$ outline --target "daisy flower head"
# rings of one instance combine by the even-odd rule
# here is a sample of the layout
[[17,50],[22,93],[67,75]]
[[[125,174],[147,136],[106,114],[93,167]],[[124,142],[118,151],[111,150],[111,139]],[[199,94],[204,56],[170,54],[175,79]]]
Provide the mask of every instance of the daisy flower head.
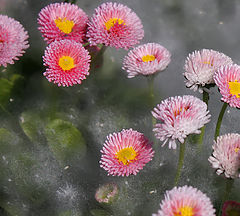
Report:
[[118,186],[114,183],[107,183],[105,184],[100,186],[97,190],[95,194],[95,199],[100,203],[112,203],[116,198],[118,194]]
[[46,72],[44,72],[44,77],[45,75],[49,82],[53,82],[59,86],[71,86],[75,84],[81,84],[82,80],[86,79],[86,76],[89,75],[90,61],[90,56],[87,50],[83,47],[81,43],[78,43],[74,41],[65,39],[67,40],[56,41],[52,43],[46,48],[45,53],[43,57],[44,65],[47,66]]
[[163,70],[167,67],[171,60],[171,55],[169,51],[165,48],[159,44],[155,43],[146,43],[148,44],[141,45],[137,47],[130,51],[123,61],[123,69],[127,71],[128,75],[128,78],[132,78],[136,76],[137,75],[151,75],[155,73]]
[[186,185],[182,187],[175,187],[171,190],[166,192],[164,200],[162,201],[160,205],[160,209],[157,214],[153,214],[152,216],[215,216],[215,210],[210,200],[206,195],[196,188],[190,187],[192,186],[186,186]]
[[218,87],[220,92],[222,96],[222,100],[227,103],[232,107],[235,107],[240,108],[240,66],[235,64],[234,65],[224,66],[220,68],[219,69],[215,74],[214,77],[215,82]]
[[138,43],[144,37],[144,32],[142,24],[139,18],[131,9],[124,5],[117,3],[107,2],[99,6],[95,11],[95,13],[90,20],[88,24],[88,29],[87,36],[91,45],[104,44],[105,46],[109,46],[117,48],[123,48],[128,49]]
[[25,31],[24,27],[17,21],[16,20],[5,15],[0,15],[0,66],[4,65],[2,66],[6,67],[8,63],[9,64],[14,64],[14,60],[18,60],[18,57],[24,55],[22,54],[26,52],[25,51],[29,46],[27,39],[28,39],[28,35],[27,31]]
[[85,38],[87,25],[88,17],[84,11],[76,5],[68,3],[55,3],[49,5],[45,7],[40,11],[38,19],[39,29],[44,39],[48,44],[56,40],[70,39],[82,43]]
[[210,156],[208,160],[212,165],[213,168],[217,169],[216,173],[219,175],[223,173],[224,173],[227,178],[240,178],[240,134],[232,133],[231,134],[227,134],[217,137],[217,141],[215,142],[214,140],[213,148],[212,146],[213,150],[212,156]]
[[162,122],[155,125],[153,130],[157,139],[164,141],[163,146],[165,145],[169,139],[169,148],[176,149],[176,140],[179,140],[179,142],[184,143],[184,140],[188,135],[193,133],[198,134],[201,132],[199,129],[209,122],[211,116],[207,108],[207,104],[201,100],[196,97],[189,95],[180,96],[172,97],[166,99],[156,106],[152,112],[152,115],[158,120]]
[[214,84],[213,74],[216,72],[218,68],[224,65],[228,65],[233,63],[230,57],[229,57],[222,53],[213,50],[207,49],[203,49],[199,51],[195,51],[188,56],[185,62],[184,71],[185,69],[184,75],[187,80],[186,82],[186,86],[194,90],[195,92],[198,88],[201,93],[203,92],[202,87],[203,87],[207,84]]
[[119,176],[128,176],[132,174],[136,175],[145,165],[147,163],[152,160],[154,153],[152,148],[152,144],[148,140],[143,134],[131,129],[123,129],[121,132],[110,134],[107,138],[103,147],[101,151],[102,154],[100,162],[100,166],[108,172],[108,175]]

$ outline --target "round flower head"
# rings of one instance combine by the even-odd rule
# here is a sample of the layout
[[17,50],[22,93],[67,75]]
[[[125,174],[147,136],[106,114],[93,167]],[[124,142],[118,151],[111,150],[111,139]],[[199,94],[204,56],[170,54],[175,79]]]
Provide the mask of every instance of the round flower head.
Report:
[[107,138],[103,147],[101,151],[102,154],[100,162],[100,166],[107,171],[108,171],[108,175],[128,176],[132,174],[136,175],[145,165],[147,163],[153,159],[154,152],[151,146],[152,145],[148,140],[143,134],[138,132],[131,129],[125,130],[123,129],[121,132],[110,134]]
[[210,121],[210,115],[208,110],[207,112],[207,105],[201,100],[193,96],[188,95],[180,96],[172,97],[166,99],[156,106],[152,112],[152,114],[156,119],[162,122],[155,125],[153,130],[155,133],[155,137],[165,142],[163,144],[164,146],[169,139],[169,148],[176,149],[176,138],[183,144],[185,138],[190,134],[194,133],[198,134],[202,131],[198,130]]
[[157,214],[153,214],[153,216],[215,216],[215,210],[209,198],[203,193],[199,190],[190,186],[185,186],[181,187],[175,187],[171,190],[166,192],[165,197],[165,199],[161,202],[160,207],[160,209]]
[[219,89],[221,94],[222,94],[222,98],[221,98],[224,102],[228,103],[231,107],[235,107],[240,108],[240,66],[238,65],[231,65],[222,67],[215,73],[214,78],[215,82]]
[[207,84],[214,84],[213,76],[215,72],[216,72],[218,68],[224,65],[228,65],[233,63],[230,57],[229,57],[222,53],[213,50],[205,49],[204,49],[199,51],[195,51],[188,56],[185,62],[185,64],[184,71],[185,69],[184,75],[187,80],[186,82],[186,86],[189,87],[195,91],[196,91],[198,88],[201,93],[202,91],[202,87],[203,87]]
[[128,49],[138,43],[143,38],[144,34],[142,23],[138,17],[131,9],[126,6],[117,3],[107,2],[99,6],[95,11],[95,13],[91,19],[88,24],[88,29],[87,36],[91,45],[104,44],[104,45],[119,48],[123,48]]
[[109,203],[113,202],[116,198],[118,194],[118,186],[114,183],[106,183],[108,184],[101,185],[97,190],[95,194],[95,199],[100,203]]
[[44,62],[44,65],[48,67],[44,74],[49,82],[53,82],[61,86],[71,86],[75,84],[81,84],[82,80],[86,79],[86,75],[89,75],[90,61],[90,56],[87,50],[81,44],[74,41],[69,40],[65,39],[67,40],[56,41],[50,44],[45,51],[45,54],[43,58]]
[[4,65],[2,66],[6,67],[8,63],[9,64],[14,64],[14,60],[18,60],[18,57],[23,55],[25,49],[29,47],[27,39],[28,39],[28,34],[24,29],[22,25],[17,21],[5,15],[0,15],[0,66]]
[[131,78],[136,76],[137,75],[150,75],[163,70],[167,67],[171,60],[171,55],[169,51],[165,48],[159,44],[155,43],[146,43],[148,44],[141,45],[137,47],[130,51],[126,57],[124,58],[123,65],[123,69],[127,71],[128,73],[128,78]]
[[214,140],[213,151],[212,156],[209,157],[209,161],[212,165],[213,168],[217,169],[216,173],[219,175],[223,173],[225,173],[226,178],[240,178],[240,134],[231,133],[233,134],[228,134],[217,137],[217,141],[215,142]]
[[42,34],[45,40],[48,44],[56,40],[68,39],[76,41],[82,43],[86,33],[87,24],[88,18],[84,11],[77,6],[78,5],[73,5],[69,3],[55,3],[47,6],[40,11],[38,21],[40,27],[38,28]]

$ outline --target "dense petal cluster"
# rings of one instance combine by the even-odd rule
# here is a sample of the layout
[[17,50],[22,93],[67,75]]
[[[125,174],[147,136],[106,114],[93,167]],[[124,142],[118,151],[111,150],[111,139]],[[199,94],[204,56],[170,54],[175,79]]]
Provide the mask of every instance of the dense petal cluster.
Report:
[[131,9],[126,6],[117,3],[107,2],[99,6],[95,11],[95,13],[90,20],[88,24],[88,29],[87,36],[91,45],[104,44],[104,45],[119,48],[123,48],[128,49],[138,43],[143,38],[144,34],[143,27],[141,22],[139,18]]
[[28,39],[28,34],[20,23],[14,19],[9,17],[5,15],[0,15],[0,66],[4,65],[2,66],[6,67],[8,63],[9,64],[14,64],[14,60],[18,60],[18,57],[23,55],[25,51],[29,46],[27,39]]
[[201,100],[193,96],[188,95],[180,96],[172,97],[166,99],[156,106],[152,112],[152,114],[156,119],[161,121],[161,123],[157,123],[154,127],[153,131],[155,132],[155,136],[162,141],[164,141],[163,146],[169,139],[169,148],[176,149],[176,138],[183,144],[185,138],[190,134],[194,133],[199,134],[200,132],[200,128],[210,121],[210,116],[211,116],[207,110],[207,104]]
[[184,186],[182,187],[175,187],[171,190],[166,192],[165,197],[165,199],[161,202],[160,207],[160,209],[157,214],[153,214],[152,216],[215,216],[215,209],[214,209],[210,199],[203,193],[199,190],[190,186]]
[[165,48],[159,44],[155,43],[146,43],[148,44],[141,45],[135,48],[128,53],[128,55],[124,58],[123,65],[123,69],[127,71],[128,75],[128,79],[136,76],[137,75],[150,75],[163,70],[167,67],[171,60],[171,55],[169,51]]
[[65,39],[67,40],[56,41],[50,44],[45,51],[45,54],[43,58],[44,62],[44,65],[48,67],[44,73],[49,82],[53,82],[61,86],[71,86],[75,84],[81,84],[82,80],[86,79],[86,76],[89,75],[90,61],[90,56],[87,50],[83,47],[81,43],[77,43],[77,42]]
[[152,148],[152,144],[148,140],[143,134],[131,129],[124,130],[124,128],[121,132],[110,134],[107,138],[103,147],[101,151],[102,154],[100,162],[100,166],[108,172],[108,175],[128,176],[132,174],[136,175],[145,165],[147,163],[152,160],[154,153]]
[[216,173],[219,175],[223,173],[224,173],[227,178],[240,178],[240,134],[232,133],[231,134],[227,134],[217,137],[217,141],[215,142],[214,140],[213,151],[212,156],[209,157],[209,161],[212,165],[213,168],[217,169]]
[[233,63],[230,57],[229,57],[222,53],[212,50],[207,49],[203,49],[199,51],[195,51],[188,56],[185,62],[184,71],[185,69],[184,75],[187,80],[186,82],[186,86],[189,87],[195,91],[196,91],[198,88],[200,92],[202,92],[202,88],[200,87],[203,87],[207,84],[214,84],[213,76],[215,72],[216,72],[218,68],[224,65],[228,65]]
[[87,25],[88,17],[84,11],[76,5],[68,3],[55,3],[47,6],[42,9],[39,14],[38,22],[40,26],[39,29],[43,36],[45,41],[49,44],[55,40],[70,39],[82,43],[85,38]]

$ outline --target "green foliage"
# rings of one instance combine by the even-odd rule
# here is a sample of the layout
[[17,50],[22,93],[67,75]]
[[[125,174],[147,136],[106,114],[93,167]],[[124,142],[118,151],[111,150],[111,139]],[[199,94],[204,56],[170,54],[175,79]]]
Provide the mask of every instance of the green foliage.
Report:
[[107,210],[99,209],[93,209],[91,210],[90,211],[91,215],[94,216],[110,216],[111,214],[106,211]]

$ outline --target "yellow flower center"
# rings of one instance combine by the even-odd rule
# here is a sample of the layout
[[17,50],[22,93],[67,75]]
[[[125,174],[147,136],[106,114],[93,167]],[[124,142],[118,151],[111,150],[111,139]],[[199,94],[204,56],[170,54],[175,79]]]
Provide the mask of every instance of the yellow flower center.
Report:
[[126,25],[124,21],[125,20],[123,20],[119,18],[110,18],[105,24],[106,29],[108,30],[112,28],[116,23]]
[[62,56],[59,60],[59,66],[64,70],[70,70],[75,67],[73,58],[69,56]]
[[145,62],[154,61],[155,60],[155,56],[153,55],[146,55],[142,57],[142,61]]
[[207,64],[211,66],[214,66],[212,65],[214,64],[209,61],[204,61],[203,64]]
[[69,20],[68,20],[65,18],[58,18],[54,20],[54,21],[56,25],[59,29],[61,31],[67,34],[71,33],[72,31],[73,26],[74,28],[75,23],[73,21]]
[[137,155],[136,151],[131,147],[126,147],[128,148],[124,148],[117,152],[116,154],[116,158],[117,158],[119,162],[121,162],[125,165],[127,165],[133,161],[136,157]]
[[234,82],[230,82],[228,83],[229,85],[230,92],[231,94],[236,96],[238,99],[240,96],[240,84],[236,79]]
[[234,150],[237,154],[240,150],[239,146],[238,148],[237,146]]
[[193,216],[194,215],[193,210],[193,208],[188,206],[184,206],[184,207],[179,208],[175,214],[174,212],[174,216]]

